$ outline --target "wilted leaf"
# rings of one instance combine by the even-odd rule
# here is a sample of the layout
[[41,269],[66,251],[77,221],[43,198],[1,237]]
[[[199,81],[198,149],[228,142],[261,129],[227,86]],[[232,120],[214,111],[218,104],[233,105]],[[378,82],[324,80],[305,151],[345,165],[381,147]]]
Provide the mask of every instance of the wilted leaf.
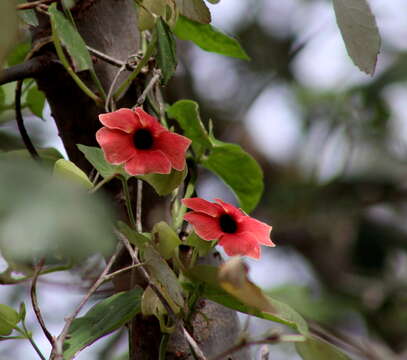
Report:
[[161,17],[157,19],[156,27],[158,38],[158,48],[157,61],[158,65],[162,72],[163,78],[163,84],[166,84],[173,75],[175,71],[177,65],[176,48],[175,41],[172,33],[167,24],[161,19]]
[[296,343],[296,348],[298,352],[301,356],[303,360],[350,360],[350,358],[334,346],[328,343],[313,336],[308,336],[305,342]]
[[1,0],[0,3],[0,69],[2,66],[7,53],[11,47],[14,43],[17,37],[17,17],[16,4],[14,0]]
[[85,43],[81,36],[76,29],[57,8],[56,4],[54,3],[49,6],[48,12],[50,15],[53,31],[53,35],[57,36],[65,47],[72,59],[76,71],[80,71],[93,69],[93,64]]
[[174,29],[174,32],[177,37],[183,40],[190,40],[205,51],[216,53],[226,56],[247,60],[250,59],[237,40],[223,33],[212,25],[207,24],[203,24],[190,20],[183,16],[179,16],[178,20]]
[[225,143],[215,140],[211,153],[207,157],[202,160],[202,165],[217,175],[228,185],[238,198],[241,208],[246,212],[251,212],[257,205],[260,199],[264,189],[263,178],[263,172],[256,160],[246,152],[238,145]]
[[60,159],[55,162],[54,168],[54,175],[59,176],[62,178],[68,179],[73,182],[81,185],[90,190],[93,186],[92,182],[88,178],[86,174],[72,162],[64,159]]
[[177,7],[180,13],[184,16],[194,21],[205,24],[209,24],[211,21],[211,15],[209,10],[203,0],[176,0]]
[[46,98],[44,93],[38,89],[36,85],[29,90],[26,98],[26,102],[29,108],[32,112],[35,115],[40,118],[43,118],[43,110],[45,103]]
[[12,308],[6,305],[2,304],[0,304],[0,336],[6,336],[10,334],[19,321],[20,319],[19,314]]
[[172,169],[170,174],[149,174],[141,176],[136,177],[145,181],[154,188],[158,195],[163,196],[170,194],[173,191],[183,182],[187,174],[187,166],[183,171],[179,171],[174,169]]
[[72,359],[77,352],[104,336],[116,330],[133,318],[136,314],[140,313],[141,307],[141,301],[142,291],[139,287],[130,291],[118,293],[102,301],[91,308],[84,316],[74,320],[69,330],[67,339],[64,345],[64,360]]
[[179,124],[184,132],[184,135],[192,140],[192,147],[198,159],[202,156],[204,152],[212,147],[208,134],[199,116],[199,105],[195,101],[189,100],[179,100],[167,109],[167,113],[169,117],[175,119]]
[[333,3],[337,21],[349,55],[360,70],[372,75],[374,74],[381,41],[375,18],[369,6],[367,0],[333,0]]

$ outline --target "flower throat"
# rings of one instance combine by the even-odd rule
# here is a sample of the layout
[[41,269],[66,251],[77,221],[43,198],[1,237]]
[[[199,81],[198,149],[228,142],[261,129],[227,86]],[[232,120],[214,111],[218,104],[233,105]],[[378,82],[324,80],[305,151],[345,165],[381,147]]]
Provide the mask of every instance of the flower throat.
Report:
[[220,223],[220,227],[223,232],[228,233],[235,233],[237,229],[237,224],[234,218],[228,214],[222,214],[219,219]]
[[153,144],[153,139],[152,135],[150,131],[146,129],[140,129],[135,132],[135,133],[133,137],[133,142],[136,149],[143,150],[147,150],[152,148]]

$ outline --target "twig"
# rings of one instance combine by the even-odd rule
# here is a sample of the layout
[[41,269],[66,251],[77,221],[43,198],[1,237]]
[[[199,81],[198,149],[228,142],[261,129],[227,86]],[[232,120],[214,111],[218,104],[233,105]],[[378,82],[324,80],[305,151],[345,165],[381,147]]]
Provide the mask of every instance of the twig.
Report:
[[130,194],[129,189],[127,182],[127,180],[123,177],[121,177],[123,191],[124,193],[126,205],[127,210],[129,219],[132,226],[136,229],[137,227],[133,212]]
[[23,80],[19,80],[16,85],[15,94],[15,109],[17,126],[25,146],[31,155],[35,160],[39,160],[39,156],[28,134],[24,124],[21,107],[21,97]]
[[17,5],[17,10],[21,10],[32,9],[40,5],[45,4],[49,4],[53,2],[60,1],[58,0],[36,0],[38,1],[34,1]]
[[133,71],[135,67],[128,62],[125,62],[114,58],[102,52],[87,45],[87,48],[91,54],[92,54],[98,58],[114,66],[119,67],[125,66],[126,70]]
[[187,331],[184,326],[182,326],[182,330],[185,337],[188,343],[192,349],[196,356],[199,360],[207,360],[207,359],[202,351],[199,346],[193,338]]
[[115,106],[114,102],[113,93],[115,86],[121,73],[126,70],[126,66],[124,63],[117,72],[111,84],[106,98],[105,105],[105,110],[106,112],[113,111],[115,110]]
[[24,335],[29,341],[41,360],[46,360],[46,359],[42,353],[33,339],[31,334],[28,330],[26,326],[25,321],[22,321],[23,333],[20,329],[20,332],[24,334]]
[[159,70],[154,70],[155,74],[153,76],[150,80],[148,84],[145,88],[143,92],[137,100],[135,107],[139,106],[144,103],[145,99],[146,99],[147,95],[155,85],[160,78],[161,76],[161,71]]
[[35,314],[42,330],[44,334],[52,346],[53,346],[54,342],[54,338],[48,330],[43,319],[38,303],[36,289],[37,281],[40,273],[44,264],[44,259],[43,259],[36,265],[34,273],[31,287],[30,291],[32,306]]
[[133,264],[129,266],[125,267],[107,275],[105,277],[104,282],[109,281],[120,274],[144,265],[145,264],[141,263],[139,264]]
[[109,182],[117,176],[115,174],[111,176],[105,178],[92,188],[89,191],[89,193],[95,193],[97,191],[107,183]]
[[109,272],[118,255],[122,248],[119,243],[115,252],[111,257],[105,268],[101,274],[75,309],[70,316],[66,319],[64,327],[62,331],[55,341],[54,348],[54,354],[52,359],[57,360],[63,360],[63,345],[66,338],[68,334],[69,329],[73,321],[77,316],[83,307],[92,295],[103,282],[105,282]]
[[142,231],[142,204],[143,188],[143,184],[142,180],[138,179],[137,180],[137,200],[136,206],[137,204],[136,211],[136,228],[139,233],[143,232]]

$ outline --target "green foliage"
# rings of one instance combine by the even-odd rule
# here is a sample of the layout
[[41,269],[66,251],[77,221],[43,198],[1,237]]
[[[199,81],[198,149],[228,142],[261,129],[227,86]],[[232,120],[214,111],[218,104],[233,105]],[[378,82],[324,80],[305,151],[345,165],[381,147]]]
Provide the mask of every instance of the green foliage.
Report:
[[172,77],[176,69],[177,63],[176,50],[176,46],[173,34],[166,23],[161,19],[163,18],[158,18],[156,25],[156,29],[158,37],[158,46],[157,61],[158,65],[162,72],[163,78],[162,84],[167,84],[168,80]]
[[211,241],[207,241],[202,239],[194,232],[192,232],[187,238],[185,241],[185,244],[194,247],[198,252],[198,256],[203,256],[207,255],[212,248],[213,246],[213,242]]
[[199,106],[195,101],[189,100],[179,100],[168,108],[167,109],[167,113],[169,117],[175,119],[181,127],[184,132],[184,135],[192,140],[192,147],[195,153],[197,159],[200,159],[204,152],[212,147],[208,134],[199,116]]
[[17,14],[14,0],[2,0],[0,3],[0,69],[2,66],[7,53],[16,40],[17,32]]
[[[33,9],[27,9],[25,10],[20,10],[18,11],[18,15],[22,21],[29,25],[34,26],[38,26],[39,23],[35,12]],[[24,0],[17,0],[17,3],[20,4],[27,2]]]
[[18,313],[12,308],[6,305],[2,304],[0,304],[0,336],[5,336],[10,335],[14,328],[20,320],[20,317]]
[[64,159],[60,159],[55,162],[54,168],[54,175],[59,176],[62,178],[68,179],[73,182],[81,185],[88,189],[90,189],[94,186],[85,173],[72,162]]
[[149,236],[148,238],[145,233],[139,233],[131,228],[125,223],[121,221],[118,221],[118,230],[128,239],[131,244],[135,245],[138,249],[142,251],[150,242]]
[[334,346],[328,343],[313,336],[308,336],[305,342],[300,342],[295,345],[297,350],[299,354],[303,360],[350,360],[350,358]]
[[333,0],[333,3],[337,21],[348,52],[354,63],[363,71],[370,75],[374,74],[381,41],[375,18],[366,0]]
[[9,53],[7,57],[7,65],[9,66],[13,66],[23,62],[31,48],[31,44],[27,41],[26,41],[16,45]]
[[246,60],[250,59],[237,40],[223,33],[212,25],[206,24],[201,24],[195,21],[189,19],[183,16],[180,16],[175,27],[174,32],[177,37],[183,40],[190,40],[205,51],[217,53],[222,55]]
[[175,250],[181,243],[180,239],[174,230],[166,223],[166,222],[162,221],[154,225],[152,232],[152,236],[153,242],[156,248],[162,257],[166,260],[170,259],[173,255]]
[[215,140],[213,142],[213,148],[210,154],[202,160],[202,165],[216,174],[228,185],[238,198],[241,208],[246,212],[251,212],[257,205],[260,199],[264,189],[263,178],[263,173],[259,165],[254,158],[242,149],[239,145],[226,143]]
[[0,180],[0,214],[8,214],[0,218],[0,249],[5,258],[14,262],[30,262],[34,259],[45,258],[49,261],[61,262],[62,259],[70,258],[78,261],[94,253],[110,254],[114,246],[114,240],[112,234],[112,218],[109,208],[102,198],[96,195],[87,195],[86,191],[70,183],[54,177],[47,171],[32,161],[0,160],[1,165]]
[[26,99],[26,103],[33,114],[40,118],[43,118],[43,110],[45,103],[45,99],[46,101],[45,95],[42,91],[38,90],[37,86],[32,86],[28,92]]
[[[52,168],[57,160],[63,158],[59,151],[53,148],[44,148],[42,149],[37,149],[37,153],[38,153],[41,160],[41,165],[45,165],[45,167]],[[0,152],[0,161],[8,161],[12,162],[16,161],[17,162],[23,160],[28,160],[32,159],[31,154],[25,149],[20,149],[18,150],[14,150],[6,152]]]
[[194,21],[204,24],[209,24],[211,21],[211,15],[209,10],[203,0],[176,0],[177,10],[178,8],[179,13],[188,18]]
[[84,41],[76,29],[57,8],[56,4],[54,3],[49,6],[48,12],[49,12],[53,30],[53,35],[57,37],[62,43],[71,57],[74,69],[77,71],[81,71],[93,69],[93,66],[91,58]]
[[116,330],[133,318],[136,314],[140,313],[141,307],[141,301],[142,291],[139,287],[130,291],[118,293],[100,302],[94,306],[82,317],[75,319],[69,329],[68,336],[64,348],[64,360],[72,359],[78,351],[88,346],[100,338]]
[[179,171],[174,169],[172,169],[170,174],[149,174],[141,176],[136,177],[145,181],[154,188],[158,195],[163,196],[167,195],[173,192],[184,180],[187,174],[187,167],[183,171]]

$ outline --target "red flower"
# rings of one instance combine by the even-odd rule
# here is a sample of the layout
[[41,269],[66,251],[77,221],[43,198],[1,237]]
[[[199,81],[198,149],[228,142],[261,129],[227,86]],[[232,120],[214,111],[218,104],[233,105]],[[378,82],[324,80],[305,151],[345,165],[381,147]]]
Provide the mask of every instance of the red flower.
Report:
[[260,244],[274,247],[275,245],[270,239],[270,234],[272,227],[245,214],[239,209],[219,199],[215,199],[218,203],[212,203],[200,198],[190,198],[182,200],[183,204],[194,211],[185,214],[184,219],[193,225],[196,233],[204,240],[219,240],[219,244],[223,247],[227,255],[231,256],[238,255],[246,255],[257,259],[260,258]]
[[140,175],[154,173],[167,174],[171,172],[171,168],[181,171],[185,168],[185,153],[191,142],[188,138],[169,131],[159,124],[159,122],[155,119],[139,107],[134,110],[123,108],[113,112],[99,115],[99,119],[104,126],[96,132],[96,138],[104,153],[106,159],[109,163],[117,165],[124,163],[124,170],[131,175]]

